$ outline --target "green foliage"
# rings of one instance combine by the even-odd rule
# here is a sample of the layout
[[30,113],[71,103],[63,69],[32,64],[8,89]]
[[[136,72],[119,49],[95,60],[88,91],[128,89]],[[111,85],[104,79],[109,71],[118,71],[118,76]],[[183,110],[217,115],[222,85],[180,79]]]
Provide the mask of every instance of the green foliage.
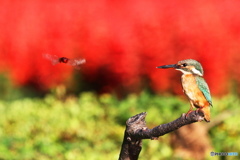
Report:
[[[92,160],[107,159],[117,159],[119,154],[124,133],[126,120],[130,117],[141,112],[147,112],[148,114],[146,118],[147,124],[150,128],[160,124],[169,122],[175,119],[188,110],[189,102],[173,97],[161,97],[156,95],[152,95],[144,92],[139,95],[134,94],[130,95],[125,99],[119,100],[115,97],[109,94],[98,96],[90,92],[86,92],[77,97],[68,97],[64,99],[60,99],[53,95],[49,95],[42,99],[37,98],[33,99],[25,98],[17,100],[7,101],[0,101],[0,159],[23,159],[27,160],[34,159],[41,159],[45,160],[56,159],[65,159],[69,160],[84,159]],[[238,113],[239,102],[235,96],[228,96],[220,99],[213,99],[212,118],[217,117],[221,119],[221,113],[228,113],[232,116],[230,116],[210,128],[210,135],[215,152],[236,152],[240,150],[240,141],[238,137],[240,133]],[[143,149],[140,155],[140,159],[167,159],[171,158],[173,151],[169,144],[169,134],[162,137],[157,141],[143,140]]]

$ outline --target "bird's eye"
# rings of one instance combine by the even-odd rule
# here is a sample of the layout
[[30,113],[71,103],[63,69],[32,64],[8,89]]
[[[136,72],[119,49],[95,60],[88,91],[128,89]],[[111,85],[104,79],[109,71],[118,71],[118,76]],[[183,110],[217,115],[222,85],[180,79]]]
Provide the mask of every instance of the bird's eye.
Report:
[[183,67],[186,67],[187,65],[187,63],[182,64]]

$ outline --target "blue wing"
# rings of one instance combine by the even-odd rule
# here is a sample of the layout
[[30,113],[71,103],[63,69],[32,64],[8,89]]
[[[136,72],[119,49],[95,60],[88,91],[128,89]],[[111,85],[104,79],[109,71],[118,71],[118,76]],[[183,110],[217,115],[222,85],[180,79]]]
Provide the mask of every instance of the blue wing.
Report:
[[202,92],[205,97],[211,106],[212,106],[212,101],[209,88],[206,82],[202,77],[198,76],[196,76],[196,81],[199,87],[199,88]]

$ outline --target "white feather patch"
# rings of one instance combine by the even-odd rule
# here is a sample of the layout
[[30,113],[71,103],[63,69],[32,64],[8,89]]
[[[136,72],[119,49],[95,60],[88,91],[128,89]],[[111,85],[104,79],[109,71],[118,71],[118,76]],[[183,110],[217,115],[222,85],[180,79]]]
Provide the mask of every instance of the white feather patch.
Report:
[[203,76],[202,73],[198,70],[194,68],[193,67],[192,72],[200,76]]
[[180,69],[175,69],[181,71],[182,73],[186,75],[187,74],[191,74],[193,73]]
[[187,74],[192,74],[193,71],[194,74],[201,76],[203,76],[202,73],[193,67],[192,67],[188,69],[191,69],[192,72],[191,72],[180,69],[175,69],[181,71],[182,73],[186,75]]

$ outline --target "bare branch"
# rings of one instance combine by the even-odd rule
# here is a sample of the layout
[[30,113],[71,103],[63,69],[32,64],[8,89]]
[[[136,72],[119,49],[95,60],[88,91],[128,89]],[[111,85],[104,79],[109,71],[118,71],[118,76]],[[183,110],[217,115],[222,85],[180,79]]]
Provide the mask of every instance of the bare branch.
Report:
[[185,125],[204,120],[204,116],[201,112],[193,111],[186,118],[185,114],[183,114],[177,119],[171,122],[157,126],[151,129],[148,129],[146,125],[145,118],[147,114],[146,112],[143,112],[132,117],[127,120],[126,124],[126,128],[124,137],[120,154],[119,159],[120,160],[137,160],[142,148],[142,139],[156,139],[160,136],[162,136],[179,128]]

